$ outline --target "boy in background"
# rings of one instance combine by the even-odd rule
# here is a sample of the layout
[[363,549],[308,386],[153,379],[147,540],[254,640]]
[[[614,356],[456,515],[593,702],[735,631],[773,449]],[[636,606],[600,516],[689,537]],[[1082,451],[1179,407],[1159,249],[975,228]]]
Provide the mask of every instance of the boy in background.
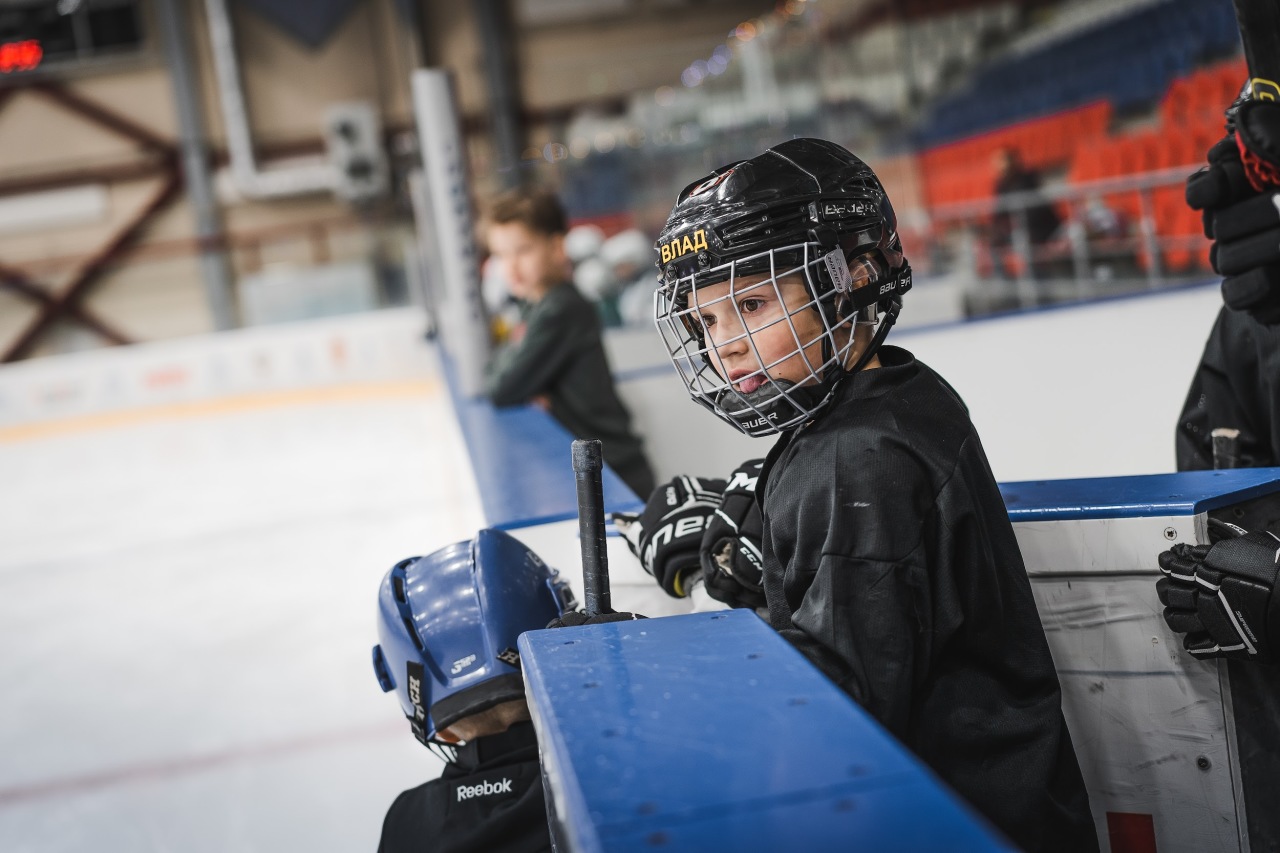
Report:
[[641,440],[633,432],[630,415],[618,395],[603,346],[599,314],[570,281],[564,243],[567,224],[564,211],[555,195],[545,191],[516,190],[497,198],[490,207],[486,231],[489,251],[501,270],[513,296],[521,302],[522,325],[496,354],[487,369],[487,393],[497,407],[533,403],[543,407],[576,438],[601,440],[605,462],[643,501],[654,487],[653,474],[643,452]]

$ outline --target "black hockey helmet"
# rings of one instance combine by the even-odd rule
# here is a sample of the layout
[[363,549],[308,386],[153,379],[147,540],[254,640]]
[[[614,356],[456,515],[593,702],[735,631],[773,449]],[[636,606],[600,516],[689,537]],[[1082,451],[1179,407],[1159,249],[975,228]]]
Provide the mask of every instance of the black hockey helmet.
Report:
[[[841,376],[859,370],[878,348],[901,307],[901,297],[911,286],[911,271],[902,253],[894,210],[878,178],[864,162],[839,145],[819,139],[794,139],[770,148],[757,157],[724,166],[682,191],[654,248],[658,251],[659,285],[654,314],[673,361],[695,400],[751,436],[775,433],[802,424],[828,403]],[[760,389],[744,394],[716,372],[695,291],[708,285],[730,282],[728,300],[744,292],[735,290],[737,279],[748,278],[753,289],[789,276],[802,276],[823,325],[821,364],[808,360],[810,376],[798,383],[772,378],[758,351]],[[855,365],[847,365],[855,323],[876,326],[875,334]],[[801,341],[789,319],[797,350],[804,350],[816,341]]]

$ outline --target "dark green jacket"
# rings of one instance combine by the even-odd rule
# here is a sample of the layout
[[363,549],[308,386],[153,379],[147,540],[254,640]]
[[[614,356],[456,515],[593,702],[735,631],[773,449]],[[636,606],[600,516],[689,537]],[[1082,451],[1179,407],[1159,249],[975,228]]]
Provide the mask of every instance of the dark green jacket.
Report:
[[550,413],[573,437],[601,439],[605,461],[643,501],[653,489],[653,476],[643,453],[641,440],[633,433],[629,414],[617,393],[603,346],[599,319],[595,309],[570,282],[552,287],[541,300],[521,308],[526,328],[523,339],[500,349],[487,368],[486,391],[495,406],[526,404],[535,396],[546,395],[550,402]]

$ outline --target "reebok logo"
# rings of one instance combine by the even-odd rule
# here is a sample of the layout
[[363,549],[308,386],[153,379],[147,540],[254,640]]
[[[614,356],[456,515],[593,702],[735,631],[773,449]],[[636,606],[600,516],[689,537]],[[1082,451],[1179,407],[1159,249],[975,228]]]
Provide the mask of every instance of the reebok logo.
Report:
[[461,785],[457,788],[457,801],[460,802],[475,797],[492,795],[502,793],[512,793],[512,780],[505,778],[500,782],[492,782],[486,781],[480,784],[471,786]]

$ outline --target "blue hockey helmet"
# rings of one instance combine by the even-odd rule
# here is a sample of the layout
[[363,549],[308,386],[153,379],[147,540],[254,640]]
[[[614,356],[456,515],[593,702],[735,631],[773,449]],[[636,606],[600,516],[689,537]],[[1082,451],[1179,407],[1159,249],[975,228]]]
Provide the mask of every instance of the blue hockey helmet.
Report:
[[379,644],[372,649],[376,677],[385,693],[394,690],[416,737],[425,744],[437,741],[437,733],[453,722],[524,695],[516,638],[524,631],[544,628],[551,620],[576,606],[570,588],[540,557],[512,536],[495,529],[484,529],[472,539],[454,543],[425,556],[402,559],[385,575],[379,591],[378,620]]

